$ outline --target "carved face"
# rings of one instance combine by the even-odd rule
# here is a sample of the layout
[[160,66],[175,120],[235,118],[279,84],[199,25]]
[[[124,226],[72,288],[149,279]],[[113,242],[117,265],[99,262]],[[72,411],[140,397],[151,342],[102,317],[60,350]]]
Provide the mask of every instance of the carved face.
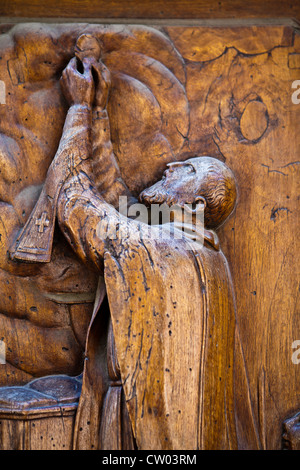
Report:
[[205,218],[205,226],[208,228],[214,228],[222,224],[232,211],[236,201],[236,188],[234,178],[232,173],[223,162],[213,158],[204,156],[192,158],[183,162],[175,162],[168,164],[162,179],[152,186],[144,190],[140,195],[140,201],[147,205],[167,203],[169,206],[177,204],[182,207],[184,204],[203,203],[203,198],[206,204],[204,216]]
[[155,203],[160,204],[164,203],[164,202],[170,206],[176,204],[182,206],[186,203],[193,203],[197,194],[195,190],[197,181],[196,172],[192,164],[188,161],[184,162],[175,162],[168,164],[163,176],[162,179],[149,188],[143,191],[140,195],[140,200],[148,205]]

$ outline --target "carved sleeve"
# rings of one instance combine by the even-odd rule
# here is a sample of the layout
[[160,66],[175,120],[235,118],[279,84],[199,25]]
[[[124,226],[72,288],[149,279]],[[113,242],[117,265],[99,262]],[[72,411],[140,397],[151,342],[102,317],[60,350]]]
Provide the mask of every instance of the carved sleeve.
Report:
[[89,107],[84,105],[75,104],[70,107],[66,118],[62,136],[57,152],[48,170],[45,182],[41,193],[33,211],[29,217],[25,226],[11,248],[10,253],[11,258],[21,260],[33,262],[49,262],[51,258],[51,254],[57,207],[57,201],[60,190],[69,176],[84,168],[89,174],[91,166],[89,162],[91,153],[90,142],[91,116],[91,111]]
[[85,173],[81,172],[69,180],[64,186],[60,194],[58,202],[58,219],[61,230],[78,256],[84,261],[92,264],[102,271],[104,254],[108,250],[116,252],[124,248],[129,239],[142,236],[141,231],[146,231],[148,226],[134,221],[121,214],[111,205],[107,203],[97,191]]
[[82,163],[90,158],[91,154],[90,134],[91,124],[91,111],[89,107],[84,105],[74,104],[69,109],[66,117],[61,139],[55,156],[48,170],[44,186],[47,191],[47,195],[54,198],[54,195],[64,182]]
[[96,107],[93,111],[92,136],[93,168],[93,177],[98,191],[106,201],[116,207],[118,206],[119,200],[118,201],[119,196],[127,196],[132,202],[134,200],[121,175],[116,158],[114,154],[113,147],[111,140],[109,117],[106,109]]

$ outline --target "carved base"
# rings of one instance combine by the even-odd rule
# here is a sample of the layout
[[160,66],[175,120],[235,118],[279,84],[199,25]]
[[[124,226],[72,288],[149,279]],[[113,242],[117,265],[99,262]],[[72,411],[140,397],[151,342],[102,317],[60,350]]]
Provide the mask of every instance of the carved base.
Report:
[[0,450],[72,450],[74,424],[78,401],[81,389],[80,379],[66,376],[51,376],[34,380],[22,387],[6,387],[0,388]]
[[300,412],[298,412],[293,416],[285,420],[283,424],[283,448],[286,450],[300,450]]

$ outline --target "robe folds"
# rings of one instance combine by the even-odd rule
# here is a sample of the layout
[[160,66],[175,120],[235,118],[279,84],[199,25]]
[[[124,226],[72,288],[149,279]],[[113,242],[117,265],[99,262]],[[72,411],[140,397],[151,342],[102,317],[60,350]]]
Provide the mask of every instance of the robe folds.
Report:
[[[77,252],[97,264],[101,259],[104,279],[100,278],[97,300],[87,339],[85,368],[83,376],[83,388],[78,410],[74,444],[75,448],[85,447],[87,441],[94,442],[93,447],[100,446],[95,437],[101,427],[101,414],[105,405],[104,397],[109,387],[104,355],[105,329],[101,323],[105,319],[102,311],[103,297],[107,296],[115,344],[116,355],[126,406],[137,448],[145,450],[233,449],[237,448],[234,410],[233,381],[234,342],[236,325],[233,290],[227,261],[218,246],[217,237],[213,232],[205,232],[204,244],[196,250],[187,235],[163,237],[157,233],[165,228],[151,227],[151,237],[146,224],[139,224],[124,217],[98,195],[86,189],[81,195],[69,193],[67,202],[62,202],[63,212],[60,216],[61,227],[73,246],[77,240]],[[117,230],[115,237],[104,240],[100,237],[99,225],[109,232],[112,226]],[[84,226],[79,220],[83,210],[85,218]]]
[[138,249],[127,250],[121,258],[107,252],[105,256],[105,279],[122,382],[134,435],[139,449],[227,449],[236,448],[233,400],[233,360],[235,325],[235,315],[231,282],[226,260],[223,253],[206,244],[200,251],[195,252],[190,249],[188,240],[170,240],[166,243],[156,240],[146,241]]

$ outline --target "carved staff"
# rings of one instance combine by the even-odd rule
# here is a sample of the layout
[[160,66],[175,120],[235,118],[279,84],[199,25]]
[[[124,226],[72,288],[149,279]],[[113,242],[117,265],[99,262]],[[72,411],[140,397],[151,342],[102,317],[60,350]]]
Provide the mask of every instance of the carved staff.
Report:
[[[75,48],[75,56],[70,62],[62,74],[61,83],[65,96],[71,105],[66,118],[62,138],[56,154],[48,170],[45,182],[40,196],[26,224],[17,238],[10,252],[10,258],[30,262],[50,262],[51,256],[57,207],[57,202],[61,187],[70,175],[75,173],[91,155],[90,141],[91,121],[91,112],[90,105],[95,94],[95,81],[103,80],[107,82],[109,73],[105,66],[100,62],[100,46],[96,38],[85,34],[78,39]],[[74,74],[83,99],[79,104],[72,95],[72,89],[67,85]],[[102,77],[104,68],[106,76]]]

